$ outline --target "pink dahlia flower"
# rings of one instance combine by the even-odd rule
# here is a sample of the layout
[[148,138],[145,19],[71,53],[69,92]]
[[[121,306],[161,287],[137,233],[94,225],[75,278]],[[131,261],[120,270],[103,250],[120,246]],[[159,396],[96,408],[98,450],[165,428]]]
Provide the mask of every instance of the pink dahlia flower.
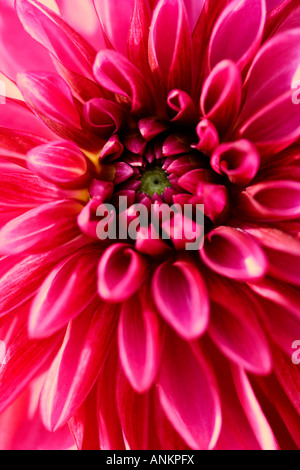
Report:
[[[0,67],[7,89],[19,95],[1,96],[0,117],[1,190],[0,195],[0,328],[1,337],[0,403],[1,449],[91,449],[300,449],[300,359],[296,349],[300,342],[300,163],[300,9],[298,0],[61,0],[56,1],[55,11],[34,0],[1,0],[0,27],[1,56]],[[136,237],[101,237],[133,222],[137,202],[160,217],[158,222],[137,226]],[[172,204],[193,206],[189,218],[183,213],[166,211]],[[186,242],[201,233],[204,241],[197,250],[186,250]],[[198,204],[204,205],[204,231],[196,216]],[[121,208],[120,197],[127,198],[127,209]],[[102,206],[113,208],[98,216]]]

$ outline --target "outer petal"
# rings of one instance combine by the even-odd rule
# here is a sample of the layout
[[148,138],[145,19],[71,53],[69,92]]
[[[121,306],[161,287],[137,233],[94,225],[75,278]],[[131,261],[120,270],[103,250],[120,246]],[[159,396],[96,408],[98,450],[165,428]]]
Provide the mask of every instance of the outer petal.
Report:
[[[96,295],[96,288],[97,280],[96,276],[97,268],[97,254],[93,251],[86,253],[81,253],[70,258],[65,261],[52,271],[41,286],[33,302],[29,318],[29,333],[31,337],[41,338],[54,333],[66,325],[70,321],[81,313],[91,302]],[[81,282],[84,278],[85,282]]]
[[244,68],[251,60],[259,47],[262,38],[266,13],[265,0],[235,0],[228,5],[219,18],[212,33],[209,48],[209,59],[211,67],[215,66],[219,62],[223,59],[229,59],[237,63],[240,69]]
[[46,50],[29,36],[24,30],[13,7],[8,5],[6,1],[1,3],[0,28],[1,65],[0,68],[3,73],[15,81],[17,73],[32,70],[41,70],[54,71],[53,64],[49,55]]
[[89,78],[93,79],[92,70],[92,66],[96,52],[87,42],[58,16],[42,4],[35,0],[16,0],[16,11],[25,29],[33,38],[44,46],[57,58],[61,61],[63,65],[72,71]]
[[186,10],[182,0],[160,0],[153,14],[150,30],[149,43],[149,61],[152,71],[160,77],[164,82],[169,90],[178,88],[190,93],[191,85],[191,37]]
[[58,201],[44,204],[12,220],[1,229],[0,234],[0,248],[2,252],[9,254],[18,254],[24,252],[43,252],[54,247],[65,243],[76,237],[80,233],[76,222],[76,217],[83,207],[78,203],[66,200]]
[[159,396],[161,404],[168,418],[176,430],[189,446],[193,449],[209,449],[213,448],[217,440],[221,426],[221,413],[219,399],[213,374],[206,363],[203,357],[198,353],[197,359],[187,344],[174,335],[170,334],[166,341],[165,349],[162,361],[162,365],[158,385]]
[[114,308],[106,307],[102,304],[95,310],[95,302],[88,311],[70,323],[62,346],[50,368],[41,396],[41,410],[43,421],[47,429],[52,431],[64,425],[79,408],[89,393],[103,366],[108,353],[112,338],[115,331],[117,316]]

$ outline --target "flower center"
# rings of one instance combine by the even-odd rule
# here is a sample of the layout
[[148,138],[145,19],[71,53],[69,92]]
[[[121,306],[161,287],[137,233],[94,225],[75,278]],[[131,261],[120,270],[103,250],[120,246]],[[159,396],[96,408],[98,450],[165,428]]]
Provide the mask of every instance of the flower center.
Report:
[[153,168],[149,169],[144,172],[141,178],[141,183],[139,189],[140,192],[145,193],[151,197],[155,194],[160,195],[164,192],[166,188],[171,187],[171,183],[170,183],[164,170],[158,167]]

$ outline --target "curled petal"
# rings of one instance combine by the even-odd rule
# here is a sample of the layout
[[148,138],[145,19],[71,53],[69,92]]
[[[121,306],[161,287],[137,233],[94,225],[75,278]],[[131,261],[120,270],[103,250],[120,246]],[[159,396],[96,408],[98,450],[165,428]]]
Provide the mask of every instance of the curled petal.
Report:
[[139,129],[142,136],[146,141],[150,141],[162,133],[169,128],[168,124],[155,118],[144,118],[139,121]]
[[124,109],[120,106],[113,102],[109,100],[99,98],[95,98],[85,103],[84,108],[84,112],[85,118],[89,125],[93,128],[98,132],[104,137],[107,137],[114,133],[118,131],[122,125],[124,120]]
[[196,194],[197,188],[200,183],[214,183],[215,179],[214,175],[211,171],[204,169],[196,169],[190,171],[184,175],[179,179],[179,184],[182,188],[191,193]]
[[237,63],[240,69],[244,68],[252,59],[260,45],[262,39],[266,15],[265,0],[235,0],[227,6],[215,24],[211,37],[209,48],[209,60],[212,67],[223,59],[229,59]]
[[249,187],[240,194],[239,206],[247,215],[261,220],[270,221],[294,219],[300,216],[300,182],[289,180],[281,180],[277,181],[268,181],[264,183],[260,183]]
[[142,111],[151,110],[153,103],[151,98],[151,94],[141,73],[130,61],[120,54],[115,51],[109,50],[103,50],[98,53],[94,66],[94,74],[101,86],[116,94],[120,103],[131,110],[134,114],[138,114]]
[[157,269],[153,278],[152,289],[154,300],[158,310],[166,321],[172,326],[181,337],[188,340],[194,339],[200,336],[205,330],[208,324],[209,316],[209,300],[205,283],[198,269],[189,261],[181,260],[174,262],[168,261],[160,265]]
[[260,278],[264,276],[267,270],[267,260],[265,254],[253,238],[240,230],[229,227],[218,227],[210,232],[207,237],[204,246],[200,251],[201,258],[210,268],[220,274],[230,278],[242,281],[248,281]]
[[[135,244],[135,248],[140,252],[152,256],[160,256],[166,253],[171,251],[171,247],[164,240],[160,238],[158,232],[153,224],[149,224],[149,227],[141,227],[137,235],[136,243]],[[151,205],[151,199],[150,202]]]
[[241,99],[242,85],[240,72],[235,64],[228,60],[224,60],[216,65],[206,80],[204,84],[200,100],[200,104],[201,110],[205,118],[212,122],[221,134],[224,134],[234,122],[240,109]]
[[171,120],[172,122],[179,123],[185,125],[191,125],[195,124],[197,117],[197,112],[193,101],[191,97],[185,92],[181,90],[175,89],[168,94],[167,101],[170,108],[175,116]]
[[89,174],[86,158],[77,146],[72,141],[56,141],[51,143],[36,147],[29,152],[27,156],[27,162],[28,166],[31,170],[42,178],[62,187],[73,188],[79,187],[88,182]]
[[158,384],[158,391],[161,404],[168,418],[174,427],[190,448],[206,450],[214,447],[218,438],[221,427],[221,412],[218,392],[212,370],[211,370],[200,352],[195,356],[188,344],[180,339],[175,334],[170,334],[166,340]]
[[122,155],[124,148],[117,135],[114,135],[110,137],[110,138],[103,147],[101,151],[99,158],[101,162],[103,160],[107,161],[111,161],[116,160]]
[[219,136],[217,131],[215,127],[209,120],[203,118],[196,127],[196,131],[200,141],[196,144],[191,145],[191,147],[197,149],[203,153],[210,155],[211,153],[219,143]]
[[248,140],[242,140],[234,142],[222,144],[216,148],[211,158],[211,166],[217,173],[226,175],[231,183],[239,185],[247,185],[255,176],[259,168],[260,161],[260,157],[255,147]]
[[68,200],[62,200],[44,204],[36,208],[31,210],[7,223],[0,231],[0,248],[2,253],[13,254],[18,254],[24,252],[29,252],[40,253],[48,250],[58,245],[63,245],[80,234],[76,221],[77,214],[82,210],[82,205]]
[[140,297],[138,294],[133,296],[123,304],[119,323],[118,334],[118,340],[121,362],[126,375],[132,386],[137,392],[142,393],[148,390],[151,386],[156,376],[158,369],[160,356],[161,342],[161,328],[159,318],[153,305],[147,293],[143,291]]
[[149,56],[150,66],[153,72],[157,74],[164,82],[169,90],[176,88],[189,92],[191,88],[191,37],[186,10],[182,0],[160,0],[157,5],[153,15],[150,29],[149,44]]
[[138,290],[144,281],[147,273],[147,266],[142,256],[132,249],[130,245],[118,243],[113,245],[106,250],[102,256],[98,268],[98,291],[100,296],[104,299],[109,301],[118,302],[125,300],[128,298]]

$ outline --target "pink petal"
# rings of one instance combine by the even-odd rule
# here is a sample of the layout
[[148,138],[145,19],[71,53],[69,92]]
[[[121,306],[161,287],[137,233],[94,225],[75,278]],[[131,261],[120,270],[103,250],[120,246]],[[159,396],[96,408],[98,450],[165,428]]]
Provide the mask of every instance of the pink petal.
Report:
[[151,69],[158,77],[162,79],[169,90],[176,88],[189,92],[191,88],[191,35],[186,10],[182,0],[160,0],[153,14],[150,30],[149,43],[149,61]]
[[204,332],[207,327],[209,318],[209,300],[205,283],[198,269],[188,261],[180,260],[175,262],[167,261],[158,267],[153,277],[152,290],[156,307],[163,317],[176,331],[182,337],[189,340],[197,338]]
[[[114,338],[110,352],[97,381],[97,396],[98,400],[97,409],[98,431],[102,450],[112,450],[116,449],[121,450],[125,450],[124,437],[125,431],[125,425],[122,430],[120,422],[121,418],[118,414],[117,403],[117,376],[120,368],[119,359],[119,355],[116,338]],[[127,411],[130,406],[126,406]],[[127,419],[126,424],[129,423]]]
[[2,253],[13,254],[18,254],[24,252],[43,252],[62,244],[66,243],[77,236],[80,233],[76,222],[76,216],[83,207],[78,203],[66,200],[62,200],[44,204],[8,222],[0,231],[0,245]]
[[289,283],[299,285],[300,281],[300,263],[299,265],[300,239],[293,236],[282,231],[270,228],[261,228],[257,229],[248,229],[249,233],[258,240],[263,247],[266,254],[268,256],[270,273],[275,277],[283,280]]
[[217,20],[212,33],[209,46],[209,59],[212,68],[214,66],[223,59],[229,59],[237,63],[238,67],[242,69],[250,62],[260,45],[262,38],[266,15],[265,0],[235,0],[230,3]]
[[197,112],[194,103],[192,99],[188,94],[181,90],[175,89],[168,94],[167,101],[170,108],[175,116],[170,120],[173,122],[184,125],[192,125],[196,123],[197,117]]
[[94,0],[94,4],[105,34],[109,42],[116,50],[124,55],[127,55],[127,43],[129,27],[134,5],[134,0],[122,0],[122,2],[118,2],[118,0]]
[[143,110],[144,112],[151,109],[153,106],[153,101],[147,85],[141,73],[130,61],[120,54],[111,50],[103,50],[98,53],[94,66],[94,74],[101,86],[118,95],[118,99],[121,104],[130,109],[133,113],[138,114]]
[[[100,27],[99,22],[94,6],[93,0],[73,0],[70,4],[70,0],[56,0],[56,2],[62,15],[66,22],[82,35],[84,38],[98,50],[99,50],[105,47],[105,41]],[[85,21],[82,21],[83,17]]]
[[214,124],[219,133],[223,134],[231,127],[235,120],[239,111],[241,103],[241,96],[242,86],[240,73],[236,65],[232,62],[228,60],[224,60],[215,66],[211,73],[206,80],[204,84],[200,100],[200,107],[205,119],[207,119]]
[[122,154],[124,149],[123,145],[120,141],[117,135],[112,135],[103,147],[101,151],[99,159],[100,159],[100,161],[104,160],[109,161],[117,160]]
[[278,445],[272,430],[266,418],[256,397],[246,374],[242,369],[235,366],[236,367],[232,367],[234,381],[238,396],[247,417],[255,435],[259,442],[263,450],[278,450]]
[[39,118],[35,116],[32,112],[26,105],[23,101],[19,101],[14,99],[6,98],[5,109],[5,113],[0,113],[0,126],[20,131],[24,133],[31,133],[32,140],[34,138],[33,134],[36,135],[35,139],[42,138],[49,140],[50,139],[52,140],[55,136]]
[[211,158],[211,166],[217,173],[226,175],[231,183],[241,185],[247,185],[255,176],[259,168],[260,162],[260,157],[255,147],[248,140],[242,140],[234,142],[222,144],[216,148]]
[[212,449],[216,443],[221,427],[221,413],[219,399],[213,374],[202,355],[198,353],[197,357],[193,354],[188,344],[184,342],[174,335],[170,334],[166,343],[158,385],[159,396],[161,404],[168,418],[176,430],[188,445],[193,449]]
[[[265,43],[260,50],[255,58],[248,74],[247,87],[247,96],[238,122],[243,122],[265,107],[278,99],[286,93],[291,90],[292,82],[297,79],[297,74],[300,58],[299,44],[300,36],[300,31],[295,29],[276,36]],[[269,121],[266,122],[271,128],[273,122],[277,120],[279,116],[274,119],[274,106],[270,108]],[[282,124],[279,124],[278,132],[279,131]]]
[[2,2],[1,8],[0,31],[1,63],[1,72],[8,76],[14,81],[16,79],[17,73],[32,70],[54,71],[53,64],[49,55],[46,50],[29,36],[24,30],[13,7]]
[[136,65],[138,69],[142,71],[145,76],[149,75],[150,71],[148,60],[148,40],[151,17],[151,13],[148,0],[135,0],[131,2],[134,4],[128,34],[128,56],[132,63]]
[[100,450],[97,416],[97,388],[94,386],[90,393],[81,406],[68,422],[68,425],[76,443],[78,450]]
[[224,279],[212,277],[209,283],[209,288],[210,298],[212,302],[211,307],[211,318],[208,333],[221,351],[226,356],[241,367],[252,373],[266,375],[270,373],[272,368],[272,358],[270,349],[264,333],[260,325],[260,320],[257,316],[257,304],[251,295],[247,291],[243,291],[230,282],[224,282]]
[[197,187],[197,196],[191,198],[190,203],[199,203],[204,205],[204,211],[205,215],[211,219],[213,223],[220,223],[228,215],[229,201],[229,197],[227,189],[225,186],[218,184],[213,184],[202,182],[200,182]]
[[[91,252],[78,254],[64,261],[50,273],[39,289],[32,304],[29,319],[29,333],[31,337],[40,338],[50,335],[61,329],[82,312],[90,303],[96,295],[97,273],[97,256],[95,256],[95,250]],[[83,277],[86,281],[82,282]]]
[[101,257],[98,269],[98,291],[100,296],[107,301],[119,302],[127,299],[139,289],[145,279],[147,271],[147,266],[144,258],[132,249],[130,245],[118,243],[113,245],[107,249]]
[[155,380],[159,365],[162,335],[160,323],[155,308],[152,304],[151,299],[146,291],[141,291],[140,295],[133,296],[123,304],[119,323],[118,334],[118,339],[120,355],[120,359],[125,373],[135,391],[142,393],[148,390]]
[[253,238],[240,230],[233,228],[220,226],[209,233],[203,248],[200,251],[201,258],[213,271],[230,278],[242,281],[258,279],[265,275],[267,268],[267,261],[264,253],[260,247]]
[[191,147],[197,149],[206,155],[210,155],[211,153],[219,143],[219,136],[217,131],[214,125],[207,119],[202,119],[196,127],[196,131],[200,141],[196,144],[191,145]]
[[50,53],[57,57],[60,62],[70,70],[85,77],[93,79],[92,70],[92,66],[95,55],[95,50],[76,32],[58,16],[42,4],[35,0],[16,0],[16,11],[26,31],[38,42],[48,49]]
[[125,117],[124,109],[120,106],[113,102],[109,100],[99,98],[95,98],[85,103],[84,108],[84,112],[85,118],[88,124],[97,132],[103,137],[108,137],[112,134],[118,131],[122,125],[124,121]]
[[61,342],[62,338],[61,334],[41,340],[32,340],[27,338],[26,325],[19,330],[8,347],[5,359],[5,364],[1,366],[0,375],[0,386],[1,390],[0,401],[0,412],[4,410],[9,404],[13,402],[26,386],[42,367],[46,363],[53,358]]
[[53,431],[63,426],[80,407],[92,388],[106,359],[112,338],[115,332],[117,316],[115,310],[102,304],[95,309],[95,302],[90,309],[69,324],[63,344],[51,366],[41,394],[41,411],[44,424],[48,430]]
[[240,210],[249,216],[259,220],[272,221],[294,219],[300,216],[300,182],[289,180],[279,180],[277,181],[268,181],[251,186],[241,193],[238,202]]
[[27,156],[27,161],[28,167],[42,178],[62,187],[76,188],[84,185],[88,181],[89,175],[87,161],[85,157],[78,147],[72,141],[62,141],[64,140],[52,142],[52,143],[36,147],[29,152]]

